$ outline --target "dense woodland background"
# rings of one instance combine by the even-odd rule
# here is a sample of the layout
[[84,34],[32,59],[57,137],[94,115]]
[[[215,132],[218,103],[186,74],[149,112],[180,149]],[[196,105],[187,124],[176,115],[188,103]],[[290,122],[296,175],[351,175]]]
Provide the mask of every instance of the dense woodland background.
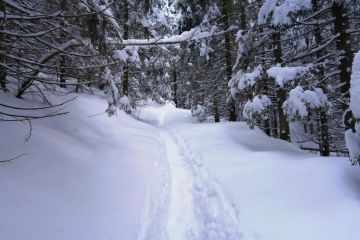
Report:
[[[150,98],[159,102],[172,100],[178,107],[192,109],[192,113],[201,121],[247,121],[250,127],[260,127],[268,136],[294,142],[306,149],[317,151],[323,156],[348,154],[344,136],[345,131],[358,136],[355,109],[349,107],[350,101],[351,78],[354,54],[359,51],[360,15],[360,1],[352,0],[173,0],[0,0],[0,84],[3,92],[9,92],[18,98],[30,96],[45,103],[49,107],[54,106],[49,96],[71,92],[90,93],[101,91],[107,93],[109,105],[107,112],[111,117],[119,108],[129,112]],[[36,109],[24,109],[20,106],[9,106],[0,103],[2,107],[0,113],[0,121],[25,121],[62,114],[58,112],[43,116],[36,114]],[[21,108],[25,114],[13,114],[10,109]],[[351,153],[352,164],[358,163],[359,157]]]

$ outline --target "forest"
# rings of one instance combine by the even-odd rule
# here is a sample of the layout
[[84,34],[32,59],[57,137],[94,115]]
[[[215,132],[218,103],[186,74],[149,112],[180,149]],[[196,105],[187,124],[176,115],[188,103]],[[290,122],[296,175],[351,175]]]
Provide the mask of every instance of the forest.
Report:
[[[46,96],[48,92],[58,94],[54,85],[65,89],[75,85],[74,92],[90,92],[94,89],[107,93],[109,104],[107,111],[110,116],[120,108],[127,112],[136,107],[141,101],[150,98],[157,101],[172,100],[178,107],[189,109],[201,122],[210,118],[214,121],[247,121],[250,127],[260,127],[268,136],[298,143],[305,149],[317,151],[324,157],[332,154],[347,155],[344,131],[351,130],[348,139],[360,139],[355,134],[359,107],[350,108],[351,71],[355,54],[359,49],[359,1],[294,0],[282,1],[209,0],[205,1],[167,1],[155,0],[133,1],[72,1],[68,0],[52,1],[18,1],[2,0],[0,4],[2,17],[0,42],[1,50],[0,83],[3,91],[10,91],[19,99],[25,94],[39,95],[51,108]],[[39,116],[10,114],[5,110],[1,112],[2,120],[30,120]],[[354,105],[359,95],[359,90],[354,82],[353,99]],[[358,156],[352,156],[352,164],[358,163]],[[291,131],[297,132],[292,140],[290,136]]]
[[[316,182],[301,199],[311,196],[321,205],[320,199],[330,199],[323,217],[332,218],[332,206],[346,209],[339,219],[350,217],[354,221],[348,227],[353,229],[360,218],[358,204],[341,205],[335,196],[347,196],[347,192],[360,192],[360,177],[356,166],[360,164],[360,48],[360,0],[0,0],[0,180],[0,210],[11,216],[15,197],[10,189],[24,189],[24,197],[37,190],[43,197],[53,185],[67,187],[59,179],[79,177],[79,186],[74,183],[72,191],[80,195],[91,182],[111,199],[117,199],[108,188],[115,187],[110,177],[117,175],[114,169],[121,169],[116,181],[134,183],[134,194],[125,195],[141,209],[143,183],[148,182],[155,193],[149,193],[147,220],[141,232],[130,227],[123,234],[110,235],[117,224],[136,226],[132,218],[109,220],[103,215],[118,207],[114,202],[85,205],[100,212],[78,214],[86,221],[88,214],[99,218],[99,222],[85,225],[88,229],[78,236],[76,231],[45,230],[43,234],[24,228],[18,236],[12,226],[0,228],[8,240],[33,239],[85,239],[194,240],[247,239],[246,234],[238,232],[237,208],[243,203],[250,209],[255,206],[246,196],[255,196],[258,210],[266,197],[257,192],[252,195],[245,189],[260,189],[278,196],[273,200],[281,202],[281,193],[288,199],[297,196],[296,189],[304,189]],[[345,230],[336,221],[338,232],[328,236],[323,230],[318,236],[309,228],[295,229],[303,223],[293,222],[286,233],[265,227],[264,238],[257,237],[257,230],[250,239],[294,239],[292,233],[299,232],[299,239],[356,239],[357,231],[342,235]],[[143,160],[148,158],[156,165],[152,178],[144,169],[152,168]],[[47,212],[58,207],[66,212],[69,208],[56,202],[49,204]],[[23,219],[19,226],[26,226],[30,220],[18,213],[13,220]],[[127,217],[139,214],[131,207],[124,207]],[[280,210],[275,205],[268,207],[270,217]],[[267,224],[257,219],[248,224],[251,233],[255,224]],[[88,236],[97,225],[100,235]],[[249,220],[259,215],[244,211]],[[294,212],[289,218],[295,219],[303,213]],[[279,225],[287,223],[284,217],[278,217]],[[33,216],[37,216],[40,206],[34,206]],[[71,199],[71,193],[66,193],[62,202]],[[269,178],[271,189],[261,181]],[[188,208],[192,215],[178,214]],[[133,166],[128,160],[136,160],[140,167]],[[48,217],[45,213],[40,223],[47,223]],[[303,186],[295,179],[306,178]],[[325,187],[329,183],[337,187],[331,190]],[[35,182],[49,185],[37,188]],[[306,203],[305,213],[313,206]],[[57,172],[52,183],[51,171]],[[329,223],[322,230],[335,227]],[[160,205],[167,206],[167,211],[159,209]],[[175,201],[182,194],[184,201]],[[286,190],[278,193],[276,186]],[[100,165],[94,159],[104,159]],[[262,177],[252,177],[255,171]],[[126,184],[120,186],[121,191],[125,191]],[[63,219],[78,219],[65,215]],[[178,223],[182,217],[186,225]],[[345,185],[340,175],[346,176]],[[298,208],[294,205],[288,213]],[[204,224],[210,218],[211,225]],[[236,183],[243,187],[237,190]],[[229,189],[229,200],[225,189]]]

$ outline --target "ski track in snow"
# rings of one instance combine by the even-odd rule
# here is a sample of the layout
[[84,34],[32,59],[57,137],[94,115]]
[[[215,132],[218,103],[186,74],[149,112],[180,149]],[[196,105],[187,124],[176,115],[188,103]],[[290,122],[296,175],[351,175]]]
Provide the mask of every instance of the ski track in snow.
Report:
[[161,151],[164,157],[157,162],[154,167],[159,169],[156,171],[159,176],[153,178],[150,189],[147,195],[146,205],[144,210],[142,227],[139,235],[138,240],[236,240],[243,239],[242,233],[239,230],[239,223],[236,209],[219,184],[212,178],[209,175],[203,166],[201,155],[192,151],[187,142],[173,126],[170,131],[166,126],[166,120],[167,110],[163,108],[158,119],[159,134],[163,144]]

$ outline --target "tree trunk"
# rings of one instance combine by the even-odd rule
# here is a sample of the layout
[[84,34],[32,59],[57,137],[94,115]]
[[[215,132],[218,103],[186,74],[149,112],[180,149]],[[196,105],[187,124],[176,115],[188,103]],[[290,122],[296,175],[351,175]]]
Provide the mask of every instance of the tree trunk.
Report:
[[[326,109],[322,108],[320,112],[320,141],[319,145],[320,153],[321,156],[329,156],[330,154],[329,134],[328,125],[328,117]],[[323,80],[325,74],[324,73],[324,69],[321,65],[319,68],[318,77],[321,82],[320,86],[325,95],[327,92],[327,88],[326,84]],[[320,26],[316,26],[315,33],[315,42],[320,45],[323,40],[323,38],[321,32]],[[319,9],[319,0],[312,0],[312,3],[314,12],[318,11]],[[320,50],[317,54],[317,58],[321,58],[322,54]]]
[[60,66],[59,73],[59,81],[60,85],[58,85],[62,88],[66,88],[65,81],[66,83],[64,73],[65,61],[64,56],[62,56],[60,57],[59,68]]
[[[279,135],[280,139],[285,140],[290,142],[290,133],[289,124],[286,116],[282,108],[283,105],[286,100],[287,95],[287,91],[282,87],[280,87],[276,90],[277,102],[278,113]],[[280,32],[276,31],[272,34],[273,48],[273,53],[275,58],[275,62],[280,64],[281,62],[282,64],[282,54],[281,39]]]
[[[233,72],[232,71],[232,64],[231,43],[231,37],[230,32],[226,31],[231,28],[230,27],[229,16],[231,12],[232,6],[231,0],[222,0],[223,14],[223,18],[225,29],[224,27],[225,33],[224,32],[225,46],[225,53],[226,71],[227,83],[231,80]],[[232,96],[230,95],[229,99],[228,108],[229,117],[229,121],[236,121],[237,119],[235,102]]]
[[178,107],[177,92],[177,74],[176,70],[173,70],[173,100],[175,104],[176,107]]
[[[264,132],[269,136],[271,136],[271,131],[270,120],[270,116],[269,116],[263,120]],[[269,92],[268,89],[268,80],[267,76],[264,76],[263,80],[263,84],[262,91],[263,89],[263,94],[267,96]]]
[[350,41],[351,41],[349,33],[347,31],[349,27],[348,16],[346,10],[345,1],[333,1],[331,10],[334,17],[334,33],[339,35],[336,44],[337,50],[341,53],[340,58],[340,63],[339,68],[340,72],[341,92],[341,107],[344,113],[344,120],[345,130],[353,129],[351,130],[355,133],[355,120],[351,111],[349,108],[350,96],[350,91],[351,72],[353,57]]
[[[144,3],[144,7],[145,15],[148,16],[150,12],[150,0],[145,0]],[[144,30],[144,37],[147,39],[149,39],[150,36],[150,32],[148,27],[145,27]]]
[[214,120],[216,123],[219,122],[220,122],[220,116],[218,102],[217,96],[214,96],[213,108]]
[[[0,86],[3,91],[6,91],[6,70],[1,64],[0,66]],[[5,38],[5,34],[1,33],[0,34],[0,48],[3,52],[5,50],[3,45],[4,43]],[[5,13],[5,4],[3,0],[0,0],[0,11],[4,13]],[[6,30],[5,29],[5,22],[1,22],[0,25],[0,31]],[[0,54],[0,63],[5,64],[5,60],[6,61],[2,54]]]
[[[65,65],[65,57],[62,55],[60,55],[59,66],[59,86],[62,88],[66,88],[65,82],[65,75],[64,77],[65,71],[64,69]],[[66,0],[61,0],[60,5],[60,10],[64,12],[66,7]],[[65,39],[66,36],[65,35],[63,32],[61,32],[60,37],[63,39]],[[62,19],[60,24],[63,28],[65,25],[64,19]]]
[[[123,28],[124,26],[124,32],[123,36],[124,40],[127,40],[129,37],[129,28],[128,24],[129,18],[129,5],[127,0],[125,0],[124,3],[124,23]],[[123,92],[124,95],[129,96],[129,68],[128,63],[125,63],[123,70]]]

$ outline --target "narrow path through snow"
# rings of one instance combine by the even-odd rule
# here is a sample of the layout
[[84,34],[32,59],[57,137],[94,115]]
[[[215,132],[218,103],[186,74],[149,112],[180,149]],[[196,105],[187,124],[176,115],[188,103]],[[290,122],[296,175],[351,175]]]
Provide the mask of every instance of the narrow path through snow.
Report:
[[185,139],[181,136],[174,126],[167,127],[166,122],[167,116],[171,114],[171,110],[165,106],[161,108],[158,118],[159,135],[163,143],[163,159],[160,160],[155,167],[160,168],[159,176],[152,182],[145,208],[142,230],[138,240],[237,240],[242,239],[242,235],[239,230],[239,226],[236,209],[226,195],[223,190],[215,180],[209,176],[202,164],[202,156],[197,153],[192,151]]

